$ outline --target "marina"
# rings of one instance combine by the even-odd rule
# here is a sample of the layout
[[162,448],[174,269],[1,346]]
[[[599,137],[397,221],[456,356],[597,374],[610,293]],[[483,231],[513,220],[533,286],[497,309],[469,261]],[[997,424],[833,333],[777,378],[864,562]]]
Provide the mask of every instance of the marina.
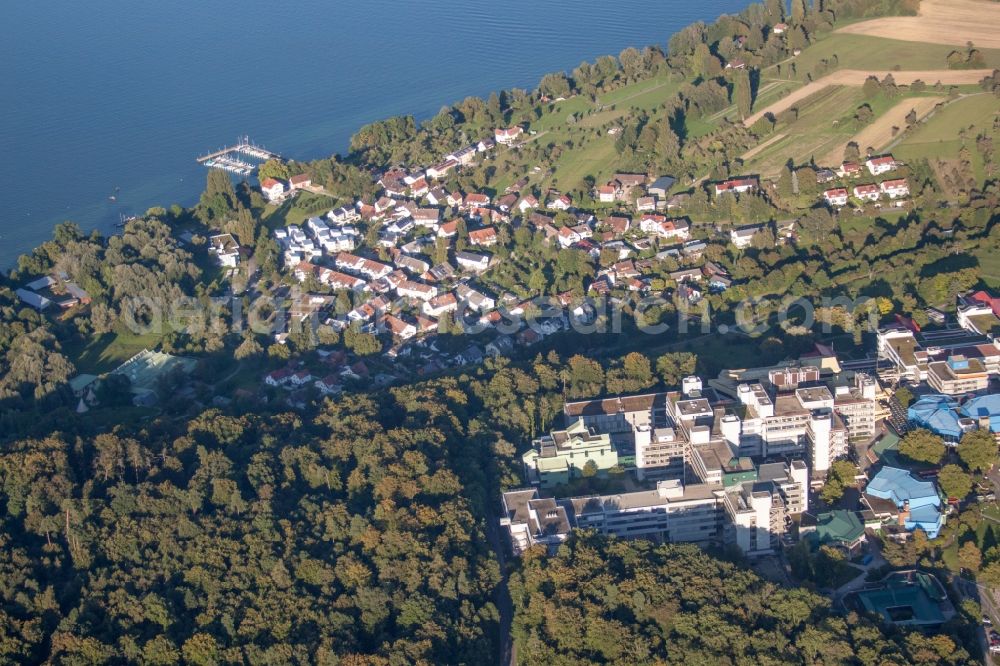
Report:
[[283,159],[280,155],[254,143],[246,136],[242,136],[234,145],[225,147],[211,153],[198,157],[195,161],[209,168],[219,168],[244,177],[251,175],[261,163],[274,159],[279,160]]

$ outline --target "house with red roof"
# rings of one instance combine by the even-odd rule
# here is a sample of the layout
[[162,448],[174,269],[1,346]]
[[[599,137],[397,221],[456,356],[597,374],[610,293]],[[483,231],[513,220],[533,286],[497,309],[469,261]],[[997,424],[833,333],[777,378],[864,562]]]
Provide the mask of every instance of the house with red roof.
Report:
[[910,192],[907,181],[906,179],[896,179],[884,181],[879,186],[881,193],[887,195],[891,200],[902,196],[908,196]]
[[981,290],[965,297],[965,299],[991,307],[992,311],[995,316],[1000,317],[1000,298],[994,297],[982,290]]
[[873,184],[856,185],[853,189],[853,195],[858,199],[864,201],[876,201],[881,197],[878,185]]
[[598,188],[598,200],[603,203],[611,203],[615,201],[619,195],[620,189],[614,184],[610,183]]
[[493,227],[487,227],[471,231],[468,235],[469,244],[474,246],[489,247],[495,245],[498,240],[496,229]]
[[264,377],[264,382],[270,386],[278,387],[288,384],[293,374],[289,368],[282,368],[271,372]]
[[741,177],[726,180],[715,184],[715,191],[716,195],[727,193],[743,193],[755,191],[759,186],[757,177]]
[[261,189],[262,193],[267,200],[271,202],[281,199],[283,197],[285,190],[284,184],[279,180],[272,178],[266,178],[261,183]]
[[515,143],[523,134],[523,129],[519,126],[516,125],[510,128],[499,128],[495,129],[495,139],[496,143],[509,146]]
[[883,156],[876,156],[870,157],[866,160],[865,165],[871,174],[875,176],[888,172],[896,168],[896,162],[890,154]]
[[823,193],[824,200],[828,205],[840,207],[846,205],[848,201],[848,192],[846,188],[837,188],[833,189],[827,190]]

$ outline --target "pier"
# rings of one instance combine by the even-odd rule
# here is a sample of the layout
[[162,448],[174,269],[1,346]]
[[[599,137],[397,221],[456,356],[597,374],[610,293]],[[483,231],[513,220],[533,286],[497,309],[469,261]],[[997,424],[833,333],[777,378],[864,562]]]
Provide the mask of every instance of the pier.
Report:
[[272,159],[280,160],[284,159],[280,155],[253,143],[248,136],[239,138],[235,144],[201,156],[196,159],[198,163],[210,168],[219,168],[243,176],[250,176],[260,164]]

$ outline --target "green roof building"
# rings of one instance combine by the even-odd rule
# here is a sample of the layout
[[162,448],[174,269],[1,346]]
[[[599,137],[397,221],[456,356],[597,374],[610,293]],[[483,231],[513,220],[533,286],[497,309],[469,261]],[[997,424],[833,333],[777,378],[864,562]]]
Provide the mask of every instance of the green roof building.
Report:
[[603,433],[599,434],[588,429],[582,419],[575,422],[565,430],[553,432],[534,441],[531,449],[521,456],[529,482],[545,487],[563,484],[576,477],[582,476],[585,467],[592,461],[595,473],[602,474],[619,464],[618,454],[611,442],[610,435]]
[[836,510],[815,515],[815,528],[807,537],[817,545],[832,545],[842,548],[848,552],[853,553],[860,549],[866,540],[865,529],[864,525],[856,512],[844,510]]

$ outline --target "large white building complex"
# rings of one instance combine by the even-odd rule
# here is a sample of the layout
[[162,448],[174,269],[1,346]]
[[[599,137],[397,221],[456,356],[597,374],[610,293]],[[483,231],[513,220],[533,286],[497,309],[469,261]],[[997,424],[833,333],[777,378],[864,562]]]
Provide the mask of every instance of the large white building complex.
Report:
[[[706,387],[698,376],[683,379],[681,390],[566,403],[564,410],[566,428],[537,439],[523,458],[529,489],[504,493],[502,523],[510,532],[516,553],[535,543],[558,544],[572,527],[589,528],[622,537],[644,537],[660,541],[734,545],[749,556],[772,553],[795,516],[808,510],[810,486],[823,483],[832,461],[847,455],[850,440],[869,439],[876,433],[878,382],[870,375],[843,373],[820,364],[726,372]],[[575,479],[587,475],[621,478],[623,492],[609,495],[545,497]]]

